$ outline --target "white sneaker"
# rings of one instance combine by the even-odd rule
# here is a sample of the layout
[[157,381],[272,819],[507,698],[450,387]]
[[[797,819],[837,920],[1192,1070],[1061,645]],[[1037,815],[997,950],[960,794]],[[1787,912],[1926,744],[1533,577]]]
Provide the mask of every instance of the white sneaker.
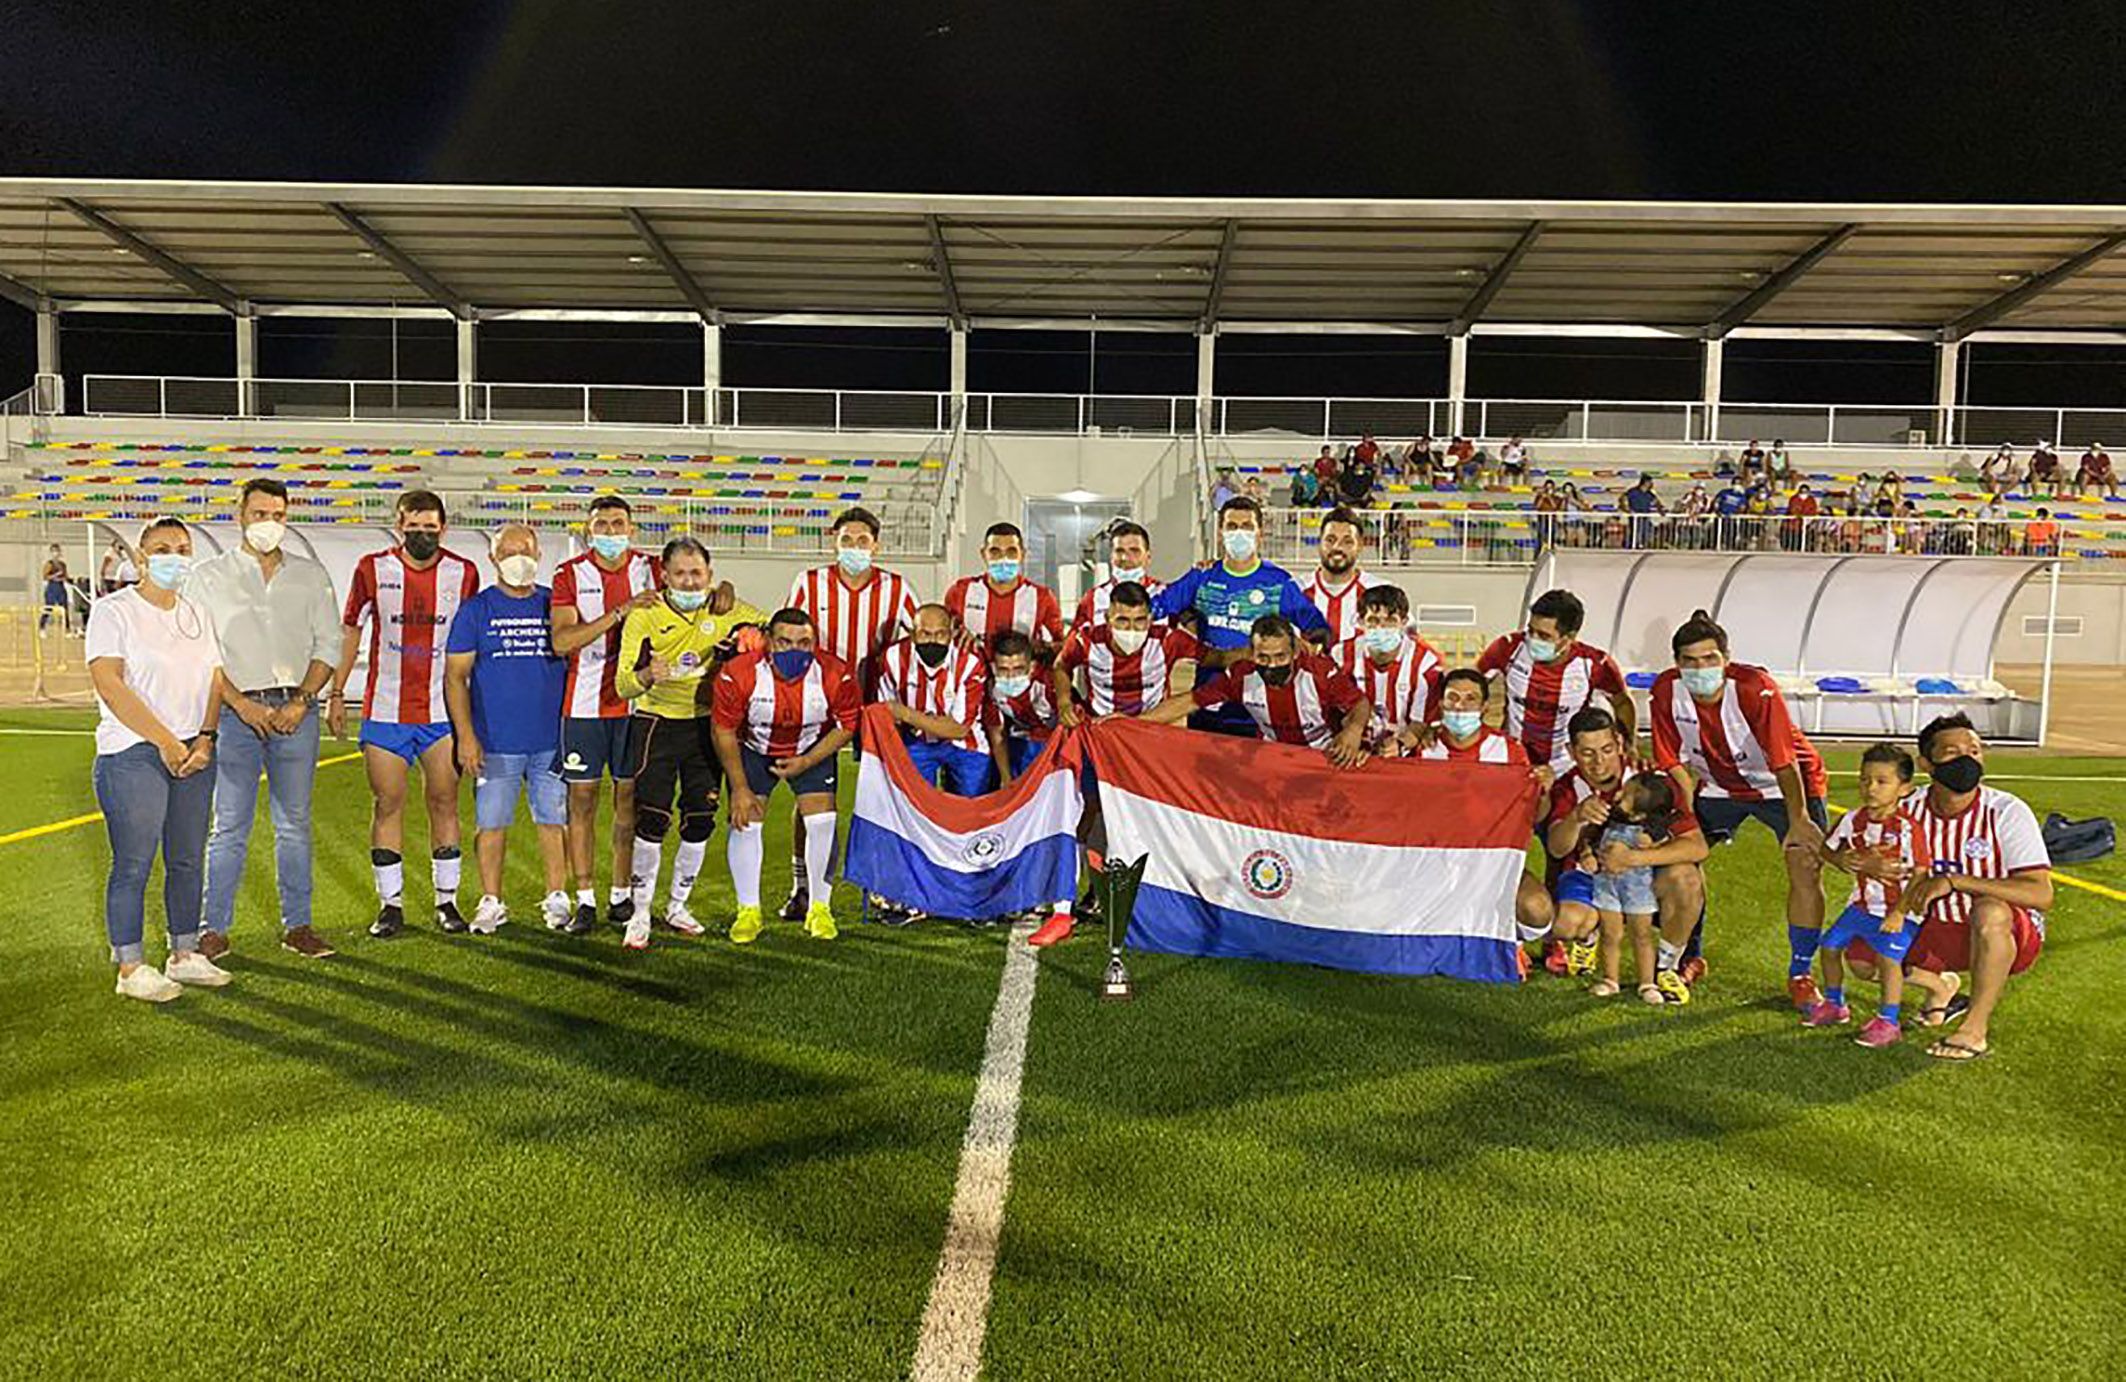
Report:
[[144,963],[137,966],[129,973],[121,973],[117,978],[115,991],[118,995],[156,1003],[168,1002],[181,996],[183,987],[151,966]]
[[650,946],[651,922],[646,912],[638,910],[625,926],[623,941],[623,947],[632,950],[645,950]]
[[166,978],[189,986],[220,987],[229,984],[234,976],[217,966],[203,955],[195,951],[180,957],[173,955],[167,959],[163,972]]
[[489,895],[481,898],[469,923],[469,929],[477,934],[491,935],[508,921],[507,905],[497,897]]
[[672,930],[679,934],[691,937],[698,937],[705,934],[706,928],[693,917],[685,903],[674,901],[669,904],[664,917],[665,924]]
[[572,918],[574,905],[569,894],[565,891],[557,890],[546,895],[541,905],[542,915],[547,929],[557,931],[563,929]]

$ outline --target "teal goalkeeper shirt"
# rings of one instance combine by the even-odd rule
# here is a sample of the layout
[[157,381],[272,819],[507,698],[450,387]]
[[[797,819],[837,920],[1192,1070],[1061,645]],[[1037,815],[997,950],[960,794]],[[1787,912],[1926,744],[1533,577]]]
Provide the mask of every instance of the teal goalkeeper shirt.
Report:
[[1288,573],[1266,560],[1244,576],[1231,574],[1223,562],[1204,568],[1193,569],[1152,597],[1156,617],[1168,621],[1185,611],[1193,611],[1199,618],[1198,637],[1209,647],[1227,649],[1246,646],[1254,620],[1268,614],[1282,614],[1304,634],[1327,630],[1326,619]]

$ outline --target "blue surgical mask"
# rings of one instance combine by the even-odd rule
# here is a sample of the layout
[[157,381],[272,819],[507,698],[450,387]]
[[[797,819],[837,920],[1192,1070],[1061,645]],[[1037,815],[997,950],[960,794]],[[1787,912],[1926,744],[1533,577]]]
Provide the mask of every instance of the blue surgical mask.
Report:
[[1719,695],[1726,679],[1725,666],[1709,667],[1695,667],[1679,669],[1679,676],[1687,691],[1695,698],[1709,699]]
[[813,664],[813,652],[808,649],[787,649],[772,652],[771,658],[776,674],[787,681],[802,677]]
[[708,592],[704,590],[669,589],[665,595],[675,609],[690,613],[701,609],[708,601]]
[[179,553],[157,553],[149,556],[147,560],[149,578],[155,585],[175,593],[181,592],[188,582],[192,564],[192,557]]
[[996,584],[1003,585],[1011,584],[1019,578],[1022,564],[1016,560],[994,560],[987,563],[987,571],[989,579]]
[[1117,584],[1128,582],[1142,584],[1146,576],[1146,570],[1142,568],[1131,568],[1116,566],[1111,568],[1111,576]]
[[836,552],[836,561],[842,572],[851,577],[862,576],[872,568],[874,557],[871,550],[857,547],[839,547]]
[[598,557],[608,562],[620,560],[630,549],[630,540],[626,535],[612,534],[593,534],[588,538],[589,546]]
[[1254,531],[1246,529],[1228,529],[1222,533],[1222,544],[1226,557],[1234,561],[1243,562],[1251,560],[1257,552],[1257,536]]
[[1399,650],[1403,641],[1403,630],[1391,627],[1370,627],[1362,630],[1359,635],[1361,645],[1367,653],[1382,655],[1391,654]]
[[1558,646],[1554,641],[1543,639],[1530,635],[1524,642],[1532,658],[1537,662],[1548,663],[1556,660],[1559,654]]
[[1446,731],[1458,739],[1467,739],[1477,734],[1482,726],[1482,712],[1478,710],[1441,710],[1441,722]]
[[1032,682],[1030,676],[1015,676],[1011,677],[999,676],[995,682],[995,689],[999,697],[1007,700],[1016,698],[1024,694],[1030,689]]

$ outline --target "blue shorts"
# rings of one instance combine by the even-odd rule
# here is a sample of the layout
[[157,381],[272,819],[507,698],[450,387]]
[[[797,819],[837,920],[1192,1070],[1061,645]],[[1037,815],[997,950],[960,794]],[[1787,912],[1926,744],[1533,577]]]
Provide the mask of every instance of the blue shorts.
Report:
[[566,820],[566,785],[554,771],[553,753],[516,754],[488,753],[474,787],[476,829],[483,831],[506,830],[513,822],[520,789],[528,796],[531,818],[537,826],[561,826]]
[[1556,881],[1554,892],[1555,901],[1561,905],[1573,904],[1592,908],[1596,908],[1594,875],[1583,869],[1569,868],[1560,873]]
[[616,781],[630,781],[633,774],[633,760],[629,753],[630,717],[569,717],[563,720],[562,743],[557,772],[563,780],[569,782],[596,782],[608,774]]
[[[1007,753],[1014,779],[1023,776],[1047,745],[1047,741],[1015,736],[1006,736]],[[1001,786],[1000,776],[992,759],[985,781],[986,790],[998,790]]]
[[365,747],[374,746],[400,757],[410,764],[417,763],[424,754],[435,745],[452,736],[453,728],[449,722],[417,725],[392,724],[363,720],[358,742]]
[[[1787,833],[1788,821],[1784,799],[1776,796],[1765,800],[1749,801],[1709,796],[1700,791],[1693,803],[1693,811],[1710,845],[1727,844],[1746,820],[1757,819],[1781,839]],[[1823,798],[1812,797],[1807,800],[1807,815],[1820,829],[1829,830],[1828,815]]]
[[799,796],[819,794],[834,796],[837,785],[838,755],[829,756],[795,777],[778,779],[772,771],[772,759],[741,743],[740,748],[741,762],[748,787],[760,798],[767,799],[778,784],[787,785]]
[[1843,951],[1855,940],[1863,941],[1879,956],[1892,962],[1901,963],[1912,946],[1920,927],[1909,920],[1896,932],[1881,930],[1883,920],[1860,906],[1849,906],[1823,936],[1820,946],[1823,950]]
[[[951,794],[966,797],[984,795],[994,765],[989,755],[956,745],[912,740],[906,747],[923,781],[940,785]],[[941,773],[944,780],[939,784]]]

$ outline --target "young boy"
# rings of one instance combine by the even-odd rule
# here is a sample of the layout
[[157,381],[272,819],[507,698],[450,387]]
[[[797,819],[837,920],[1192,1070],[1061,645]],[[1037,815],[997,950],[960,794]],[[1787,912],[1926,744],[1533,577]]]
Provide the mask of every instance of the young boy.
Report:
[[1901,903],[1904,885],[1899,879],[1872,877],[1855,867],[1864,856],[1871,854],[1890,861],[1906,876],[1923,875],[1932,867],[1922,825],[1902,800],[1911,787],[1915,762],[1900,746],[1883,741],[1864,751],[1860,767],[1863,806],[1841,818],[1826,840],[1825,862],[1855,876],[1855,887],[1846,909],[1826,933],[1819,949],[1823,978],[1822,998],[1802,1019],[1810,1027],[1845,1025],[1851,1017],[1843,992],[1844,951],[1856,940],[1865,942],[1877,958],[1883,1000],[1877,1014],[1856,1037],[1857,1044],[1877,1049],[1898,1043],[1904,976],[1902,963],[1919,929],[1918,919],[1905,917]]
[[1652,1006],[1667,1002],[1655,981],[1654,917],[1657,910],[1651,866],[1632,862],[1633,854],[1656,843],[1652,833],[1675,812],[1674,787],[1666,774],[1648,771],[1631,778],[1619,794],[1615,810],[1601,829],[1596,854],[1603,868],[1593,878],[1593,903],[1600,925],[1600,976],[1589,990],[1591,996],[1607,998],[1620,992],[1621,947],[1628,927],[1633,950],[1640,998]]

